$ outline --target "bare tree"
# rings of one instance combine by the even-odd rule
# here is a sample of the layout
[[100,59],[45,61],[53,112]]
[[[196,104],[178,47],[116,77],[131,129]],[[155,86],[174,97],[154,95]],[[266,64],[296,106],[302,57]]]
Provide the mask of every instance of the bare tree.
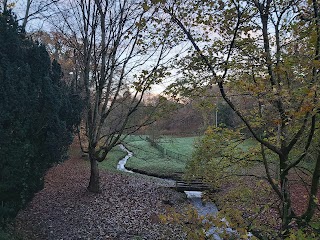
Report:
[[31,0],[17,1],[13,1],[3,0],[2,3],[4,9],[7,9],[8,6],[13,8],[13,9],[15,13],[18,17],[18,19],[21,23],[21,27],[26,30],[28,23],[34,20],[38,20],[38,21],[41,27],[42,26],[44,21],[48,19],[50,16],[54,15],[54,13],[51,8],[54,4],[58,3],[61,0]]
[[147,23],[153,14],[146,11],[139,0],[114,0],[110,1],[92,0],[86,1],[71,1],[67,3],[56,5],[61,17],[55,25],[63,34],[70,37],[70,45],[75,51],[80,69],[86,107],[83,123],[87,147],[83,150],[89,154],[91,165],[91,174],[88,189],[93,192],[100,192],[98,163],[104,160],[111,149],[118,144],[123,134],[133,132],[139,129],[147,120],[139,124],[130,125],[130,119],[133,115],[142,101],[144,94],[150,89],[151,85],[160,81],[166,74],[166,69],[162,64],[167,57],[168,51],[165,46],[167,39],[154,35],[152,27]]

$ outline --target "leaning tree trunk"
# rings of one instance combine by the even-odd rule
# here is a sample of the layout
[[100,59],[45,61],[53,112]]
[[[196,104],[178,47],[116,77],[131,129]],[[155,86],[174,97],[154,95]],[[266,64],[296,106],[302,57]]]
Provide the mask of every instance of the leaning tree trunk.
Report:
[[312,177],[311,189],[309,199],[308,207],[306,211],[302,217],[305,221],[307,223],[311,220],[314,214],[317,207],[317,201],[318,203],[317,195],[319,186],[320,172],[320,150],[318,153],[316,164]]
[[90,163],[91,167],[90,180],[89,184],[88,189],[90,192],[99,193],[100,191],[100,183],[99,174],[98,163],[96,159],[92,156],[91,157],[89,153]]

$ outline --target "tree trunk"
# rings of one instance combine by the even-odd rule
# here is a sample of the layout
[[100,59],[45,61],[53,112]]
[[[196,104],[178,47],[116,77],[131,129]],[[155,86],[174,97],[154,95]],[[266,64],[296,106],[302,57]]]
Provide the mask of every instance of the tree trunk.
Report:
[[282,210],[282,234],[285,236],[287,236],[289,227],[289,225],[291,218],[290,219],[291,213],[291,204],[289,194],[288,184],[288,180],[287,177],[284,177],[281,181],[282,186],[281,188],[283,197]]
[[282,198],[282,212],[281,216],[282,220],[282,233],[283,237],[287,237],[289,233],[289,224],[291,220],[292,215],[291,214],[291,202],[289,190],[288,181],[288,171],[282,172],[287,166],[288,156],[287,153],[284,157],[280,157],[280,168],[281,170],[280,175],[280,179]]
[[[22,25],[22,27],[25,31],[26,26],[28,21],[30,8],[31,4],[31,0],[27,0],[27,4],[24,18]],[[58,60],[57,57],[56,59]]]
[[303,219],[304,217],[305,222],[309,222],[312,218],[315,212],[317,205],[317,200],[318,202],[317,196],[319,184],[320,174],[320,152],[318,152],[318,154],[317,159],[312,178],[311,190],[310,193],[308,207],[305,213],[302,217]]
[[88,190],[91,192],[95,193],[99,193],[100,191],[100,184],[99,173],[98,164],[95,158],[89,154],[91,169],[90,181],[89,183]]
[[5,13],[7,10],[7,0],[4,0],[3,3],[3,7]]

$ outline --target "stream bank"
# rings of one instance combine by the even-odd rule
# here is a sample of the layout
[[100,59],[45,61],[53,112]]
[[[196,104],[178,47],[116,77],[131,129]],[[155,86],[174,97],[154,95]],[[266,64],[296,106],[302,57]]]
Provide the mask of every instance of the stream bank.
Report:
[[155,174],[151,174],[148,172],[140,169],[130,168],[125,166],[128,159],[133,156],[133,153],[126,148],[123,144],[119,144],[120,149],[128,154],[125,157],[119,161],[117,166],[117,170],[130,173],[138,173],[144,175],[161,179],[172,180],[176,181],[181,179],[181,177],[182,173],[178,173],[169,175],[162,175],[154,173]]
[[[216,215],[218,211],[218,210],[215,204],[211,202],[206,202],[202,201],[202,192],[198,191],[184,191],[184,192],[186,196],[197,211],[200,216],[212,215]],[[123,151],[127,152],[127,156],[120,160],[117,166],[117,170],[132,173],[137,173],[134,171],[126,169],[125,165],[129,158],[133,156],[133,153],[128,150],[125,146],[121,144],[120,147]],[[207,233],[207,236],[213,236],[213,240],[221,240],[221,239],[217,233],[217,229],[215,227],[211,227]],[[175,180],[173,179],[164,179],[173,182],[175,185]],[[141,172],[137,172],[140,173],[141,175]]]

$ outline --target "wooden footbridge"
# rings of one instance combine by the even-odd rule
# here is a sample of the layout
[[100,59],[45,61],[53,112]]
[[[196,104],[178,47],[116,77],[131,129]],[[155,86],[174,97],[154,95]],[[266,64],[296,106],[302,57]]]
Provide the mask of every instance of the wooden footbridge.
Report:
[[214,190],[207,184],[203,183],[203,181],[198,179],[194,180],[187,180],[189,181],[177,180],[176,183],[176,190],[180,192],[189,191],[197,191]]
[[207,190],[212,191],[216,191],[208,184],[204,183],[203,179],[201,178],[196,178],[187,180],[183,180],[183,172],[175,172],[174,176],[171,176],[172,179],[176,181],[175,184],[175,190],[180,192],[189,191],[203,191]]

